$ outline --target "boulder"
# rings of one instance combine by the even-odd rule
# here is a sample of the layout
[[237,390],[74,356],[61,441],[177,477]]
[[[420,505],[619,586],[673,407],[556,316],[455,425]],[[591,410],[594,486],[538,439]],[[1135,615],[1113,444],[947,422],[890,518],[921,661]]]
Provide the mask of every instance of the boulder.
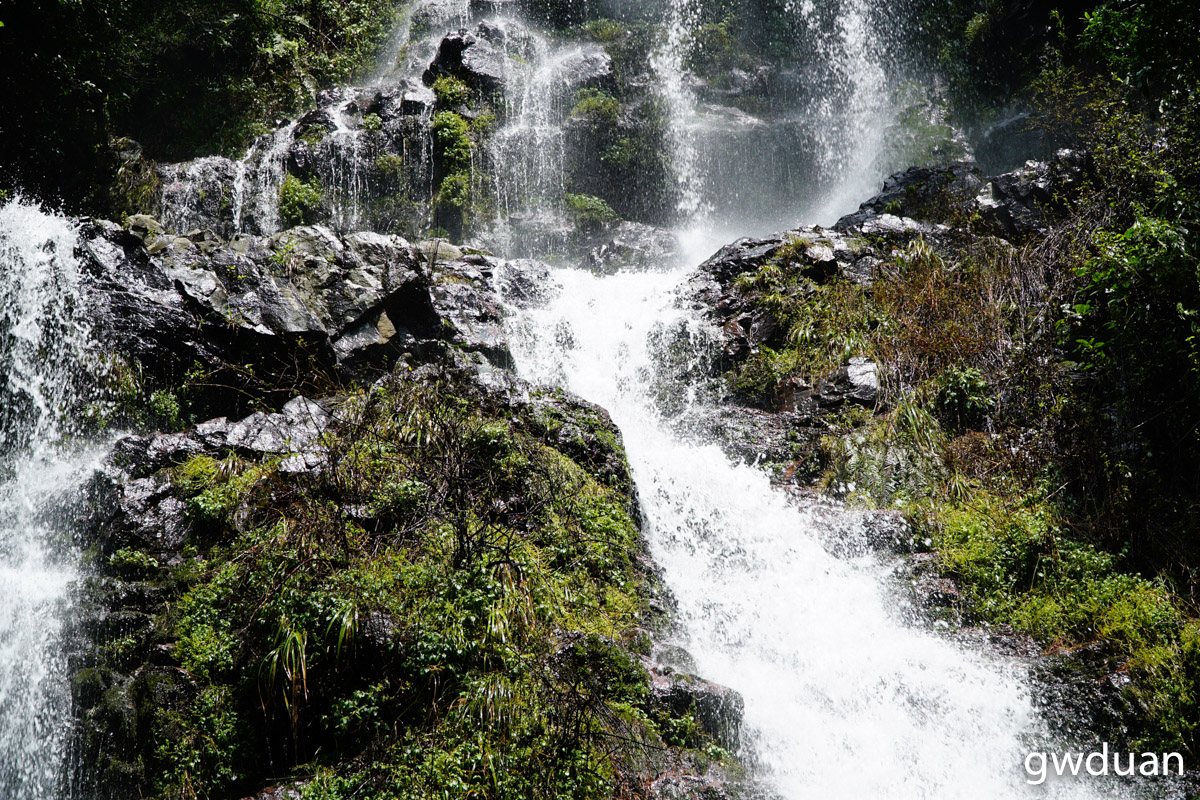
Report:
[[556,77],[560,84],[567,87],[580,87],[600,83],[612,74],[612,58],[604,48],[597,44],[585,44],[563,56],[556,65]]
[[463,30],[447,36],[441,41],[436,56],[422,77],[430,85],[441,75],[449,75],[457,78],[473,88],[483,92],[490,93],[502,90],[507,83],[508,65],[506,55],[485,39]]
[[[82,251],[87,260],[89,306],[97,311],[90,323],[103,347],[140,365],[152,380],[178,386],[197,368],[210,378],[205,384],[227,383],[243,389],[243,394],[215,390],[194,400],[201,414],[236,417],[248,410],[244,397],[253,396],[279,407],[304,387],[314,372],[366,376],[380,372],[405,354],[423,360],[446,354],[477,367],[506,367],[511,361],[500,320],[502,308],[492,278],[507,262],[483,256],[463,257],[460,249],[440,242],[435,265],[400,237],[364,232],[340,236],[321,226],[300,227],[269,237],[242,235],[227,243],[210,231],[198,230],[153,253],[136,234],[111,223],[93,222],[85,226]],[[536,262],[521,262],[507,274],[546,273]],[[519,279],[527,288],[538,284],[533,277]]]
[[652,226],[628,221],[623,221],[587,238],[583,246],[587,249],[585,261],[588,268],[600,274],[611,274],[624,269],[640,270],[669,269],[680,261],[681,251],[679,240],[672,232]]
[[[932,215],[936,216],[944,204],[947,191],[958,192],[968,198],[977,192],[984,181],[975,166],[963,163],[956,163],[945,167],[913,167],[889,176],[878,194],[861,204],[857,212],[842,217],[834,226],[834,230],[843,231],[859,228],[873,220],[887,215],[917,219],[927,219]],[[896,228],[896,223],[887,223],[888,227]]]

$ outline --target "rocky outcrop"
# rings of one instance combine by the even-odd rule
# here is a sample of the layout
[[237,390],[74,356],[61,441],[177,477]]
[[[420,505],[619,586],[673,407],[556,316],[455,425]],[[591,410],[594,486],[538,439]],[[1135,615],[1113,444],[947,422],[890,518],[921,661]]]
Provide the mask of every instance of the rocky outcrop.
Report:
[[667,269],[674,266],[680,260],[681,250],[677,236],[670,231],[634,222],[623,221],[584,237],[580,249],[585,251],[583,261],[588,268],[600,274],[611,274],[621,270]]
[[988,178],[972,165],[958,163],[943,167],[913,167],[888,177],[879,194],[863,203],[857,211],[840,219],[834,226],[836,230],[865,232],[896,227],[896,222],[887,217],[900,217],[928,224],[967,218],[977,212],[997,236],[1018,242],[1032,235],[1045,233],[1056,212],[1056,195],[1071,196],[1078,188],[1087,168],[1086,158],[1074,151],[1063,150],[1047,161],[1029,161],[1017,170]]
[[[863,203],[857,211],[840,219],[832,228],[810,226],[762,238],[743,239],[722,248],[696,270],[688,285],[688,298],[696,308],[704,310],[719,330],[720,357],[712,362],[718,373],[727,372],[765,348],[784,348],[787,331],[760,301],[762,291],[739,286],[738,280],[752,278],[766,265],[786,271],[792,281],[784,291],[790,299],[802,299],[816,287],[842,280],[870,292],[879,270],[919,239],[935,250],[949,246],[963,231],[952,229],[945,221],[976,213],[989,233],[1017,242],[1043,231],[1052,218],[1054,193],[1074,191],[1083,168],[1078,158],[1065,150],[1051,163],[1031,162],[1019,171],[986,179],[973,167],[961,163],[945,167],[915,167],[888,177],[880,194]],[[764,403],[767,411],[812,414],[839,409],[847,403],[873,407],[881,401],[875,365],[861,358],[851,358],[840,368],[811,384],[792,376],[782,382]]]
[[740,694],[733,690],[704,680],[694,675],[677,673],[669,667],[657,666],[651,669],[653,699],[673,717],[680,718],[692,715],[702,731],[723,747],[735,753],[740,745],[740,733],[744,704]]
[[478,91],[491,93],[502,90],[507,81],[508,69],[507,57],[504,52],[493,45],[487,36],[478,36],[463,30],[445,37],[441,42],[436,56],[423,76],[426,83],[431,85],[440,75],[448,75],[457,78]]
[[[422,360],[445,357],[485,370],[507,367],[511,361],[500,327],[500,304],[492,288],[492,276],[501,267],[511,274],[542,268],[530,261],[512,264],[489,257],[471,256],[433,263],[401,237],[367,233],[340,236],[321,226],[298,228],[270,237],[241,235],[226,243],[210,231],[194,231],[184,237],[157,233],[154,220],[142,216],[125,228],[97,221],[87,228],[83,249],[88,257],[90,303],[104,312],[94,315],[97,337],[107,349],[141,365],[142,371],[166,384],[180,385],[188,374],[207,376],[195,382],[234,385],[277,408],[321,375],[370,376],[402,358]],[[217,387],[210,393],[200,386],[200,409],[236,412],[245,406]]]

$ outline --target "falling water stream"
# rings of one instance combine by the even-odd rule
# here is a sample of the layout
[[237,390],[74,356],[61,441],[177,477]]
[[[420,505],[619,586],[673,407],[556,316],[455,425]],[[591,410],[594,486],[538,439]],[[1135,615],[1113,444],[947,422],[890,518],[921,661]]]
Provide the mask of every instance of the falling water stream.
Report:
[[[699,347],[709,336],[705,325],[675,301],[688,269],[598,277],[576,269],[555,270],[556,297],[540,308],[515,312],[508,323],[520,373],[537,384],[563,386],[608,409],[622,432],[641,499],[651,551],[678,603],[682,644],[693,654],[699,674],[737,689],[745,699],[746,754],[760,763],[768,782],[786,798],[997,800],[1030,796],[1022,763],[1038,738],[1038,724],[1018,664],[994,658],[907,623],[889,578],[890,565],[876,556],[838,557],[822,545],[831,532],[827,514],[792,504],[754,467],[730,462],[721,449],[678,430],[658,411],[655,343],[675,338],[682,329]],[[1080,782],[1041,788],[1040,797],[1079,798],[1098,796]]]
[[77,236],[74,223],[19,199],[0,205],[0,624],[0,797],[4,800],[51,800],[60,796],[69,742],[71,700],[62,638],[69,591],[76,574],[69,532],[60,514],[96,466],[102,450],[68,446],[64,440],[71,432],[62,410],[78,399],[88,333],[80,312],[80,268],[75,255]]
[[[832,533],[827,514],[795,504],[774,490],[760,469],[730,461],[721,449],[665,417],[658,402],[663,392],[694,407],[681,418],[704,416],[688,386],[663,386],[658,349],[683,339],[699,358],[714,332],[680,298],[682,282],[701,257],[735,236],[772,229],[782,214],[792,225],[832,220],[870,194],[887,168],[885,133],[895,120],[887,103],[886,71],[872,29],[880,8],[868,0],[839,0],[817,45],[831,89],[802,121],[817,149],[809,175],[821,195],[788,199],[786,185],[764,186],[769,208],[751,203],[738,212],[722,194],[734,188],[721,178],[731,162],[753,173],[755,160],[781,167],[755,144],[756,126],[718,119],[722,112],[705,111],[693,96],[681,53],[688,34],[690,0],[673,0],[667,48],[655,61],[672,122],[674,157],[681,197],[682,262],[654,271],[600,277],[578,269],[555,270],[553,298],[539,308],[513,310],[507,323],[521,375],[539,385],[562,386],[606,408],[622,431],[641,500],[649,545],[678,604],[682,644],[694,657],[699,674],[739,690],[745,701],[745,752],[769,785],[787,799],[897,798],[901,800],[997,800],[1032,796],[1022,765],[1027,752],[1046,743],[1020,666],[912,625],[891,575],[894,566],[874,554],[847,557],[824,545]],[[1061,798],[1099,797],[1100,787],[1069,781],[1038,788],[1039,796]],[[815,16],[814,3],[795,3],[797,15]]]

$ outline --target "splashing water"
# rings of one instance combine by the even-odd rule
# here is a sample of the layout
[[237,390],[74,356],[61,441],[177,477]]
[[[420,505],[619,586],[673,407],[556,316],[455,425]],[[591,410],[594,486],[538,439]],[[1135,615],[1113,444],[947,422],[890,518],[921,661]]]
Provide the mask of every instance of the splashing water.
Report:
[[725,241],[750,231],[764,233],[807,221],[828,224],[873,193],[888,173],[908,165],[891,142],[899,119],[898,87],[909,66],[905,62],[904,32],[895,5],[872,0],[835,0],[786,3],[780,27],[787,23],[794,29],[785,36],[791,53],[785,65],[771,67],[769,108],[747,113],[695,74],[688,61],[703,27],[700,0],[670,0],[664,47],[651,59],[670,120],[669,132],[679,196],[678,209],[683,225],[693,231],[719,229]]
[[[687,397],[686,387],[662,385],[657,347],[681,348],[699,358],[712,331],[675,302],[683,271],[597,277],[583,271],[557,270],[552,276],[561,289],[543,308],[513,311],[508,324],[520,373],[536,383],[563,386],[608,409],[623,434],[643,508],[650,549],[678,603],[683,643],[695,657],[699,673],[736,689],[744,696],[747,755],[758,762],[766,779],[786,798],[1004,799],[1028,796],[1022,762],[1039,729],[1028,691],[1014,664],[969,651],[930,632],[909,627],[899,616],[900,601],[888,588],[889,565],[873,555],[839,559],[821,545],[830,532],[815,509],[792,506],[757,468],[731,463],[719,448],[673,431],[656,406],[661,393]],[[1043,787],[1042,798],[1098,797],[1081,782]]]
[[78,237],[73,223],[17,198],[0,207],[0,368],[3,372],[0,425],[0,617],[0,797],[9,800],[51,800],[61,795],[68,745],[71,701],[62,640],[63,615],[75,570],[62,520],[57,517],[94,467],[99,453],[93,450],[69,451],[61,442],[71,431],[63,411],[77,397],[85,364],[88,329],[81,319],[80,267],[74,252]]

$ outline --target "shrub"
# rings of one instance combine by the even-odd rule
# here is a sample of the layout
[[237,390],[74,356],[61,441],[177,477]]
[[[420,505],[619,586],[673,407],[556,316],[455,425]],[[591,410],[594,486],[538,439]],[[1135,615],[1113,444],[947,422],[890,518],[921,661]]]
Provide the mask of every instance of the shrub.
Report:
[[431,128],[435,147],[435,156],[441,164],[447,173],[468,169],[471,164],[473,145],[470,135],[470,125],[464,117],[452,111],[441,111],[434,115]]
[[446,75],[441,75],[434,81],[432,88],[437,98],[438,104],[446,109],[467,104],[470,98],[470,89],[464,82],[454,76]]
[[594,231],[617,220],[617,216],[611,207],[604,199],[594,196],[579,194],[567,194],[566,200],[567,209],[576,225],[580,228],[587,231]]
[[320,185],[315,181],[304,182],[289,173],[280,188],[279,199],[279,213],[281,221],[286,228],[313,223],[320,217],[324,196]]
[[960,429],[979,426],[994,403],[987,380],[978,369],[971,367],[951,366],[938,379],[935,403],[943,418],[952,426]]
[[571,113],[572,117],[588,120],[594,124],[602,122],[614,125],[619,121],[620,104],[617,99],[600,89],[586,88],[575,92],[575,104]]

